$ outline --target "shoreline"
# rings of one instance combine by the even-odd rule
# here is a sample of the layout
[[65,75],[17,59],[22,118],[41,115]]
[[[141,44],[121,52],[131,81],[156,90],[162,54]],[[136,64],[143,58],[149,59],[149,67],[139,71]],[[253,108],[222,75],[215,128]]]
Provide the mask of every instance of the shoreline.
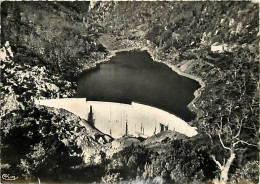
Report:
[[[106,59],[98,60],[96,63],[96,68],[97,64],[101,64],[107,62],[112,58],[116,56],[117,53],[121,52],[137,50],[146,51],[150,54],[153,61],[162,63],[166,65],[179,75],[183,76],[196,81],[200,84],[201,87],[196,90],[193,94],[194,94],[194,98],[193,99],[187,106],[190,110],[195,112],[197,109],[195,103],[201,95],[201,93],[204,89],[206,85],[204,81],[200,77],[189,74],[182,71],[176,66],[172,64],[170,64],[165,61],[155,57],[155,56],[149,47],[145,46],[135,46],[131,47],[121,49],[109,50],[108,49],[109,54]],[[190,122],[193,120],[189,121]]]
[[182,71],[176,66],[172,64],[170,64],[160,59],[155,58],[155,57],[152,52],[148,47],[145,47],[142,49],[146,50],[150,54],[152,58],[155,62],[159,62],[165,64],[175,72],[179,75],[183,76],[196,81],[200,84],[201,87],[196,90],[193,94],[194,94],[194,99],[186,106],[189,108],[191,108],[192,105],[196,110],[197,108],[197,106],[196,108],[195,103],[200,96],[201,95],[201,91],[204,90],[205,86],[206,86],[205,83],[200,77],[192,75],[188,73],[186,73]]

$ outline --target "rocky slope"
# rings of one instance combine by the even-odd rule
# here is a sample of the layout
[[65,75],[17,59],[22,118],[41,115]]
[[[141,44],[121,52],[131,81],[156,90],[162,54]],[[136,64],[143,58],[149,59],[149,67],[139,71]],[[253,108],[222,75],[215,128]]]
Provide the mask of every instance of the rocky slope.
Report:
[[[216,143],[207,154],[217,154],[219,160],[223,159],[227,153],[218,140],[215,140],[214,135],[218,139],[219,132],[214,131],[218,128],[219,123],[232,129],[228,131],[222,129],[226,134],[223,133],[227,140],[226,145],[230,145],[231,135],[235,132],[241,133],[240,137],[246,141],[250,141],[253,146],[246,148],[242,144],[240,149],[245,151],[238,151],[234,165],[230,170],[231,177],[234,181],[251,180],[240,172],[246,168],[242,165],[251,165],[257,162],[258,158],[257,153],[258,148],[257,143],[259,126],[258,123],[258,79],[258,57],[259,59],[258,46],[259,41],[258,14],[259,8],[257,4],[246,2],[154,2],[103,2],[96,5],[92,10],[93,14],[98,14],[100,18],[99,21],[108,28],[105,36],[110,40],[114,37],[112,46],[106,47],[114,53],[118,48],[139,48],[148,50],[155,60],[165,63],[174,68],[180,73],[198,80],[202,84],[202,88],[198,91],[195,99],[189,106],[192,111],[196,112],[197,116],[191,123],[198,126],[202,134],[210,135],[209,138]],[[252,174],[251,179],[258,181],[257,176]],[[257,173],[257,170],[254,171],[248,168],[248,172]],[[244,125],[238,130],[237,128],[240,123]]]
[[[83,66],[94,66],[93,61],[105,54],[104,48],[96,42],[98,27],[97,30],[89,26],[85,17],[87,13],[89,2],[84,3],[84,2],[77,3],[73,2],[48,2],[44,3],[36,2],[3,2],[1,14],[2,16],[2,25],[5,29],[2,30],[2,45],[5,41],[9,41],[15,54],[14,61],[23,64],[28,64],[32,66],[45,66],[51,74],[60,74],[64,78],[71,81],[75,80],[78,74],[84,69]],[[27,12],[29,8],[31,11]]]
[[[208,181],[213,179],[216,166],[210,157],[212,151],[220,157],[227,154],[216,145],[204,142],[210,138],[204,133],[210,133],[210,127],[217,121],[227,122],[229,106],[228,102],[232,101],[232,111],[229,115],[232,121],[246,117],[249,126],[242,129],[242,135],[254,143],[259,139],[255,130],[259,130],[258,117],[258,56],[258,5],[246,2],[100,2],[91,5],[90,11],[87,2],[3,2],[1,9],[2,26],[1,42],[2,46],[1,55],[1,152],[2,172],[20,175],[20,181],[36,181],[40,177],[43,181],[54,180],[52,181],[113,182],[135,178],[141,181],[159,176],[168,182],[182,183],[196,181]],[[65,111],[35,106],[34,100],[44,98],[71,97],[75,92],[77,75],[84,70],[95,66],[96,62],[102,62],[119,50],[127,50],[132,48],[147,49],[155,59],[174,67],[179,71],[196,77],[204,83],[199,96],[189,107],[198,115],[191,123],[200,128],[201,136],[185,140],[182,136],[171,132],[144,140],[126,137],[111,143],[102,144],[104,135],[95,136],[97,132],[88,131],[83,120]],[[231,169],[230,178],[234,181],[258,181],[258,151],[254,147],[239,152]]]
[[[92,127],[84,120],[62,109],[47,108],[35,104],[35,101],[39,99],[61,97],[66,97],[74,93],[71,87],[71,83],[67,81],[61,80],[57,77],[47,73],[45,67],[41,67],[26,65],[21,65],[13,61],[11,46],[7,42],[0,52],[2,65],[1,72],[1,139],[2,147],[1,162],[2,172],[9,173],[15,172],[21,179],[18,181],[35,181],[35,174],[43,180],[50,178],[55,181],[71,180],[75,180],[74,174],[78,170],[82,170],[88,165],[101,163],[103,155],[108,148],[102,145],[106,143],[111,142],[112,138],[96,130]],[[60,88],[55,85],[55,82],[65,85]],[[65,166],[62,160],[67,160]]]

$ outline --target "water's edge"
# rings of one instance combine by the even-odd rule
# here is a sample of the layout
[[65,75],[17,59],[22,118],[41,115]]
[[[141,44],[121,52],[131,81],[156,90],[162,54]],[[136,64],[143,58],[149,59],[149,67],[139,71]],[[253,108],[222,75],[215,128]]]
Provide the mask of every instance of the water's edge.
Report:
[[[194,97],[192,101],[187,106],[190,111],[197,113],[194,111],[198,108],[195,106],[195,102],[197,101],[205,87],[205,83],[200,77],[189,74],[182,71],[176,66],[172,64],[166,62],[166,61],[156,58],[155,54],[153,52],[149,47],[145,46],[133,46],[135,47],[130,47],[122,49],[110,50],[109,51],[109,55],[104,59],[96,61],[96,63],[95,67],[98,67],[98,65],[108,62],[114,57],[115,57],[117,53],[129,51],[139,50],[140,51],[147,51],[153,60],[153,61],[162,63],[166,65],[179,75],[196,81],[200,84],[201,87],[196,90],[193,94],[194,94]],[[93,69],[92,67],[81,72],[82,73],[88,72],[89,71]]]

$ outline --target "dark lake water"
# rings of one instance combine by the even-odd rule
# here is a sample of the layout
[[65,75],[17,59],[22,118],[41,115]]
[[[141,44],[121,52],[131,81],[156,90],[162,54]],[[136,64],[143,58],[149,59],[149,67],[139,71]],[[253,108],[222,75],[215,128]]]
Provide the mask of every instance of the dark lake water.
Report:
[[79,78],[76,97],[85,97],[89,100],[94,101],[102,101],[124,103],[130,104],[132,101],[153,106],[162,109],[176,115],[186,121],[192,120],[195,116],[187,107],[194,97],[193,93],[200,87],[198,82],[179,75],[170,68],[164,64],[153,61],[150,55],[147,51],[129,51],[125,52],[121,52],[111,59],[111,61],[100,65],[94,69],[81,74]]

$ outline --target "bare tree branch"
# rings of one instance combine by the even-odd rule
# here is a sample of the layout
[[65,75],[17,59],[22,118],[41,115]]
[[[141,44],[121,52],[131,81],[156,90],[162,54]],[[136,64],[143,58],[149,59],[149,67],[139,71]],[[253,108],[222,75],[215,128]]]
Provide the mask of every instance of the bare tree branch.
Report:
[[232,107],[233,105],[232,101],[229,102],[228,100],[229,106],[229,110],[228,108],[229,115],[230,115],[232,111]]
[[234,149],[234,151],[244,151],[248,149],[246,148],[238,148]]
[[212,158],[215,163],[216,163],[220,170],[222,170],[223,166],[221,165],[219,161],[217,161],[214,155],[211,155]]
[[230,133],[230,134],[233,138],[233,132],[230,126],[226,127],[229,129]]
[[239,129],[237,133],[234,137],[236,139],[240,134],[242,128],[243,122],[242,124],[242,119],[239,124]]
[[232,145],[236,144],[234,145],[236,145],[240,143],[250,145],[248,146],[253,146],[259,148],[259,146],[258,145],[249,143],[243,140],[241,140],[237,138],[236,138],[238,141]]
[[226,146],[225,146],[223,142],[220,134],[218,132],[219,139],[221,144],[223,148],[228,150],[231,151],[232,151],[231,148],[230,148]]
[[243,128],[252,130],[256,130],[255,124],[254,127],[252,127],[244,126]]
[[238,143],[239,145],[240,141],[236,141],[238,142],[233,143],[233,149]]
[[213,140],[211,134],[210,136],[210,132],[209,134],[206,129],[204,131],[209,137],[211,141],[212,144],[213,142]]
[[222,129],[222,117],[219,125],[217,122],[217,125],[220,133]]

